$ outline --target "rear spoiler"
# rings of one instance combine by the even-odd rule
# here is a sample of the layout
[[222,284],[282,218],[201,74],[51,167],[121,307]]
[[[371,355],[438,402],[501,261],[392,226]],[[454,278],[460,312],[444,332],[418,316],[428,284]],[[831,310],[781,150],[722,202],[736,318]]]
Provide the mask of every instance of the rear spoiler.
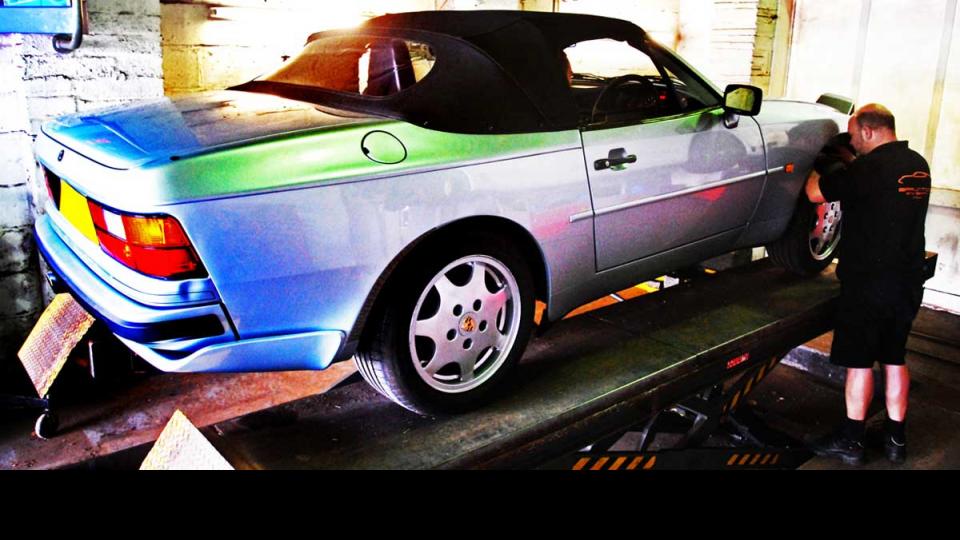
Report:
[[821,95],[817,100],[816,103],[826,105],[844,114],[850,115],[854,110],[854,104],[852,99],[847,97],[835,94],[826,93]]

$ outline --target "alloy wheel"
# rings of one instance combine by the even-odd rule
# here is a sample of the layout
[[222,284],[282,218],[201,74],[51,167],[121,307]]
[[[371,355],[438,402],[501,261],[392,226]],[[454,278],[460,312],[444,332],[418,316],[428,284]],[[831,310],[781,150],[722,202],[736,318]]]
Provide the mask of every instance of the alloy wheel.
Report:
[[839,202],[826,202],[817,205],[815,209],[816,213],[815,220],[809,235],[808,243],[811,255],[815,260],[822,261],[832,256],[840,239],[841,207]]
[[476,388],[491,378],[503,364],[515,343],[520,325],[521,309],[520,295],[516,279],[507,266],[496,259],[485,255],[471,255],[457,259],[446,266],[431,279],[420,294],[412,315],[408,336],[411,357],[418,374],[428,386],[443,393],[460,393]]

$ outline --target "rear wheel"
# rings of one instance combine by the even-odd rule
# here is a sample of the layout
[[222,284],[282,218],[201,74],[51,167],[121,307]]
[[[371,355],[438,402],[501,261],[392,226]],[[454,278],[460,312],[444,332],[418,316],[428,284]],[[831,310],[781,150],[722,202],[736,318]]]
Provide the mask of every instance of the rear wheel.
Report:
[[836,256],[840,247],[842,214],[840,202],[811,203],[803,197],[798,203],[790,223],[781,238],[767,246],[767,251],[772,260],[779,265],[797,274],[804,275],[812,275],[820,272],[828,266]]
[[356,356],[358,368],[365,380],[381,393],[408,409],[422,414],[466,411],[491,399],[503,386],[522,354],[530,335],[534,305],[533,284],[527,264],[511,245],[489,238],[475,237],[464,239],[441,254],[420,256],[404,265],[398,278],[389,289],[383,307],[371,315],[371,326]]

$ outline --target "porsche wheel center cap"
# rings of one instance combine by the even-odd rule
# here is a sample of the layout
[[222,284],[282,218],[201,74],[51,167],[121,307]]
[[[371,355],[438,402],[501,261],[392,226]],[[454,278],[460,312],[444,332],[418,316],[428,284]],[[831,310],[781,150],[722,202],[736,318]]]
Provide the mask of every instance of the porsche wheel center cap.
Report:
[[472,333],[476,330],[477,326],[477,322],[474,316],[470,315],[466,315],[461,319],[460,324],[460,330],[462,334],[468,334]]

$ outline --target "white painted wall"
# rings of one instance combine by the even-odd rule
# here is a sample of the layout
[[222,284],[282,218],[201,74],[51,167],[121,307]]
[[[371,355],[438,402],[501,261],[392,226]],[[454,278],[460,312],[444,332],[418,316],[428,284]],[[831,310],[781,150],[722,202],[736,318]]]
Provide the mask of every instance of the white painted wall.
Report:
[[876,101],[890,108],[896,117],[899,138],[909,141],[910,147],[924,155],[931,166],[934,187],[926,227],[927,250],[939,252],[937,275],[927,283],[926,303],[960,313],[960,252],[957,247],[960,230],[960,60],[960,35],[954,32],[960,17],[957,0],[834,0],[830,2],[815,0],[797,0],[787,82],[787,96],[814,101],[822,92],[833,92],[853,97],[858,105]]
[[[713,82],[722,88],[731,83],[750,83],[754,73],[770,72],[768,67],[754,61],[755,47],[758,30],[758,8],[761,0],[650,0],[641,2],[634,0],[566,0],[559,3],[559,12],[586,13],[626,19],[640,26],[659,42],[675,50]],[[765,87],[768,82],[761,77],[757,82]]]

